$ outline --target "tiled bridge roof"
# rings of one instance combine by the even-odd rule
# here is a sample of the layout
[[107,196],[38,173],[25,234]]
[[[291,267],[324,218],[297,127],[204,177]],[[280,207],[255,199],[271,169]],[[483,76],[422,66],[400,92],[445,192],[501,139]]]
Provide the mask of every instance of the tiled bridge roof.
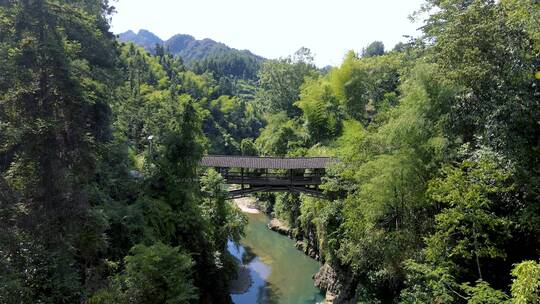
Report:
[[267,169],[320,169],[325,168],[329,165],[336,162],[336,159],[328,157],[264,157],[242,156],[233,156],[211,155],[203,157],[200,163],[201,166],[210,167],[233,168]]

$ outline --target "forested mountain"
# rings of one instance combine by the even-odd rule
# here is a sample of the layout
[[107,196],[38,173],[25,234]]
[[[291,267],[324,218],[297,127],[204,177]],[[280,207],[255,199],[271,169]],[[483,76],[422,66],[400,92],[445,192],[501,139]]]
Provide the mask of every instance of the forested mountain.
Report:
[[126,32],[122,33],[118,35],[119,40],[123,42],[131,42],[143,48],[149,52],[155,52],[156,45],[163,45],[164,41],[160,38],[154,34],[147,30],[142,29],[137,33],[130,30]]
[[[187,64],[165,42],[150,52],[132,43],[119,43],[109,26],[112,9],[107,0],[29,0],[0,2],[0,303],[81,303],[98,304],[131,303],[230,303],[229,284],[236,274],[234,260],[227,250],[227,241],[241,239],[247,219],[227,198],[222,177],[213,170],[203,171],[197,164],[205,153],[275,156],[332,156],[341,160],[329,169],[322,185],[326,199],[288,193],[258,195],[260,205],[270,214],[287,223],[300,248],[319,257],[323,267],[316,277],[317,285],[334,296],[334,303],[404,303],[531,304],[540,303],[540,2],[533,0],[427,0],[421,11],[426,17],[421,35],[388,51],[378,40],[359,53],[349,52],[339,67],[317,70],[310,51],[304,47],[290,57],[262,61],[211,42],[197,42],[186,36],[175,37],[179,50],[191,49],[194,60]],[[198,57],[205,45],[230,58],[251,57],[249,67],[234,70],[244,63],[224,64],[221,55]],[[161,41],[145,31],[125,34],[143,45]]]
[[244,79],[255,79],[260,63],[265,59],[256,55],[247,50],[237,50],[229,47],[222,43],[209,39],[198,40],[189,35],[182,34],[178,34],[165,41],[162,40],[152,33],[146,30],[140,30],[136,35],[132,30],[119,34],[120,41],[127,42],[132,42],[153,53],[157,44],[161,45],[175,56],[179,56],[189,66],[201,73],[205,71],[211,71],[220,76],[233,76]]

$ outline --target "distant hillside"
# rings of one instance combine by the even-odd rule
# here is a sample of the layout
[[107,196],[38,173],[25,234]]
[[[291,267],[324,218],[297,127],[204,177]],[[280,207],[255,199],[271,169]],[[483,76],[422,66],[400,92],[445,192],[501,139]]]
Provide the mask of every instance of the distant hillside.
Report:
[[165,42],[154,34],[149,31],[145,30],[140,30],[137,34],[130,30],[126,32],[119,35],[119,40],[123,42],[132,42],[142,47],[151,53],[155,49],[156,43],[161,45]]
[[193,36],[182,34],[178,34],[165,41],[149,31],[145,30],[141,30],[137,33],[130,30],[119,35],[119,40],[123,42],[132,42],[142,47],[148,51],[153,52],[156,44],[164,45],[170,52],[176,56],[180,56],[188,66],[198,71],[203,71],[207,70],[211,71],[219,78],[223,76],[232,76],[236,78],[252,79],[256,78],[259,67],[264,58],[256,55],[247,50],[238,50],[230,47],[222,43],[209,39],[197,40]]

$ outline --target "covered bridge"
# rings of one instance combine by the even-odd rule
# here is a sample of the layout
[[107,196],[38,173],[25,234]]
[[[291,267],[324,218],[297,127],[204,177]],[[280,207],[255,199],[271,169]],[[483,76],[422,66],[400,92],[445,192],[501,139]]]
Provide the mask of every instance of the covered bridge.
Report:
[[240,186],[240,189],[229,191],[229,198],[243,197],[251,193],[260,192],[292,192],[303,193],[314,196],[321,197],[323,192],[318,188],[321,183],[321,178],[325,173],[325,168],[336,162],[336,159],[325,157],[264,157],[242,156],[227,156],[209,155],[202,158],[200,165],[206,167],[213,167],[223,176],[227,184],[236,184]]

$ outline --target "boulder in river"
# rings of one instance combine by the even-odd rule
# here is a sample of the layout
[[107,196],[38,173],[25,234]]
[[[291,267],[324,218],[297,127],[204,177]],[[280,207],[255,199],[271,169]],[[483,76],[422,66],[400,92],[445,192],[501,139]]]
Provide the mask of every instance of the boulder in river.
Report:
[[281,234],[286,236],[290,236],[291,234],[291,229],[284,223],[278,219],[274,218],[268,224],[268,228]]

